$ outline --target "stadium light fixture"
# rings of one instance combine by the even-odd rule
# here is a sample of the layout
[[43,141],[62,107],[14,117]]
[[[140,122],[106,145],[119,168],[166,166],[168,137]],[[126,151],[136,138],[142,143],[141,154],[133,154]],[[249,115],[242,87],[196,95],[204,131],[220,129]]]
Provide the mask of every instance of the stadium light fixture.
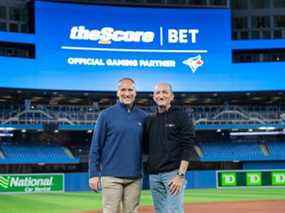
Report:
[[3,132],[4,133],[0,133],[0,137],[12,137],[15,135],[13,133]]
[[230,136],[251,136],[266,135],[285,135],[285,132],[283,131],[254,131],[252,132],[232,132],[231,131]]
[[270,131],[271,130],[275,130],[276,128],[272,126],[262,126],[257,129],[261,130],[265,130]]
[[0,131],[12,131],[16,129],[12,127],[0,127]]

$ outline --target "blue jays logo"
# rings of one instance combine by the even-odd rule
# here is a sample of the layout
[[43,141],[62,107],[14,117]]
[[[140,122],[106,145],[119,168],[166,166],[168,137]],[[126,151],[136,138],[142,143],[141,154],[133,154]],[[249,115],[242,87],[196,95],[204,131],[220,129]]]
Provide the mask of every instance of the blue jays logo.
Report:
[[197,69],[203,65],[204,63],[205,62],[201,59],[201,55],[196,55],[198,56],[188,58],[188,59],[183,61],[182,63],[190,67],[193,73],[195,73]]

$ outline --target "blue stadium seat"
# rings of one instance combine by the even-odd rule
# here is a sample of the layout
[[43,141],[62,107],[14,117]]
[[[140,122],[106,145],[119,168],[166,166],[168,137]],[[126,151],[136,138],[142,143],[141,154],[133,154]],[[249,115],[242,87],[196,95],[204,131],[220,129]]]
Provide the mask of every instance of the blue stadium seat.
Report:
[[4,144],[2,145],[1,146],[2,150],[4,153],[5,157],[4,159],[0,159],[0,163],[3,164],[32,164],[43,163],[48,164],[79,163],[79,159],[72,156],[69,156],[64,147],[60,146],[50,145],[22,145],[8,144]]
[[269,151],[269,155],[264,155],[258,143],[254,142],[232,143],[220,142],[215,143],[200,143],[199,145],[202,151],[203,155],[201,158],[202,161],[255,161],[278,160],[285,160],[285,143],[277,143],[272,142],[267,144]]

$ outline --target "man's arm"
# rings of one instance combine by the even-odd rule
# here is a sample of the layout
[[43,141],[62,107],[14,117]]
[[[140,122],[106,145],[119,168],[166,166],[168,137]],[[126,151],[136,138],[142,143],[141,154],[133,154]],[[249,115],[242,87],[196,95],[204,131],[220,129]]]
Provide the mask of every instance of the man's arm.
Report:
[[178,172],[178,173],[183,174],[185,175],[187,171],[189,164],[189,162],[184,160],[182,160],[180,164],[180,166]]
[[192,121],[189,116],[186,112],[180,112],[178,117],[179,119],[179,138],[181,151],[181,160],[188,161],[188,162],[199,159],[199,157],[196,152],[194,148],[195,142],[195,135],[194,126]]
[[106,132],[106,123],[103,115],[101,114],[100,114],[96,122],[92,138],[91,147],[90,145],[89,162],[89,177],[90,177],[89,181],[89,185],[94,191],[98,191],[100,187],[100,175],[101,169],[100,167],[102,150],[105,142]]
[[189,117],[186,113],[182,112],[184,113],[179,114],[178,118],[179,120],[179,134],[179,138],[180,144],[179,144],[182,151],[181,156],[181,162],[179,167],[177,176],[172,179],[169,184],[169,189],[171,193],[172,194],[176,194],[180,192],[181,191],[184,184],[184,181],[187,170],[189,166],[189,162],[194,159],[196,160],[198,157],[197,153],[195,152],[194,145],[195,141],[194,140],[195,135],[194,130],[193,124]]
[[185,175],[187,171],[189,163],[188,161],[182,160],[180,164],[180,166],[176,176],[169,182],[169,189],[170,193],[174,195],[178,193],[183,189],[184,185]]
[[142,151],[143,155],[146,155],[146,157],[149,153],[149,127],[148,129],[149,125],[149,119],[151,118],[147,117],[146,117],[143,124],[143,132],[142,147]]
[[143,168],[143,172],[146,173],[148,169],[149,150],[149,131],[150,119],[150,115],[149,115],[145,118],[143,128],[143,132],[142,149],[142,156]]

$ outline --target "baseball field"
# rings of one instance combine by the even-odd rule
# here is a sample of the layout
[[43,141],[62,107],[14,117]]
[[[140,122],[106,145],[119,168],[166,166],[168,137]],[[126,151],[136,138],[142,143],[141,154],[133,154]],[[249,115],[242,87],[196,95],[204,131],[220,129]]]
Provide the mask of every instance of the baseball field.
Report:
[[[254,212],[263,213],[271,212],[278,213],[285,212],[285,189],[226,189],[218,191],[215,189],[197,189],[193,190],[186,190],[185,201],[186,212],[197,213],[204,213],[209,212],[213,213],[217,212],[221,213],[223,212],[232,213],[236,212],[243,213],[250,213]],[[3,213],[91,213],[100,212],[101,204],[101,196],[97,193],[89,192],[67,193],[27,194],[0,194],[0,212]],[[153,212],[151,195],[149,191],[143,191],[142,195],[140,212]]]

